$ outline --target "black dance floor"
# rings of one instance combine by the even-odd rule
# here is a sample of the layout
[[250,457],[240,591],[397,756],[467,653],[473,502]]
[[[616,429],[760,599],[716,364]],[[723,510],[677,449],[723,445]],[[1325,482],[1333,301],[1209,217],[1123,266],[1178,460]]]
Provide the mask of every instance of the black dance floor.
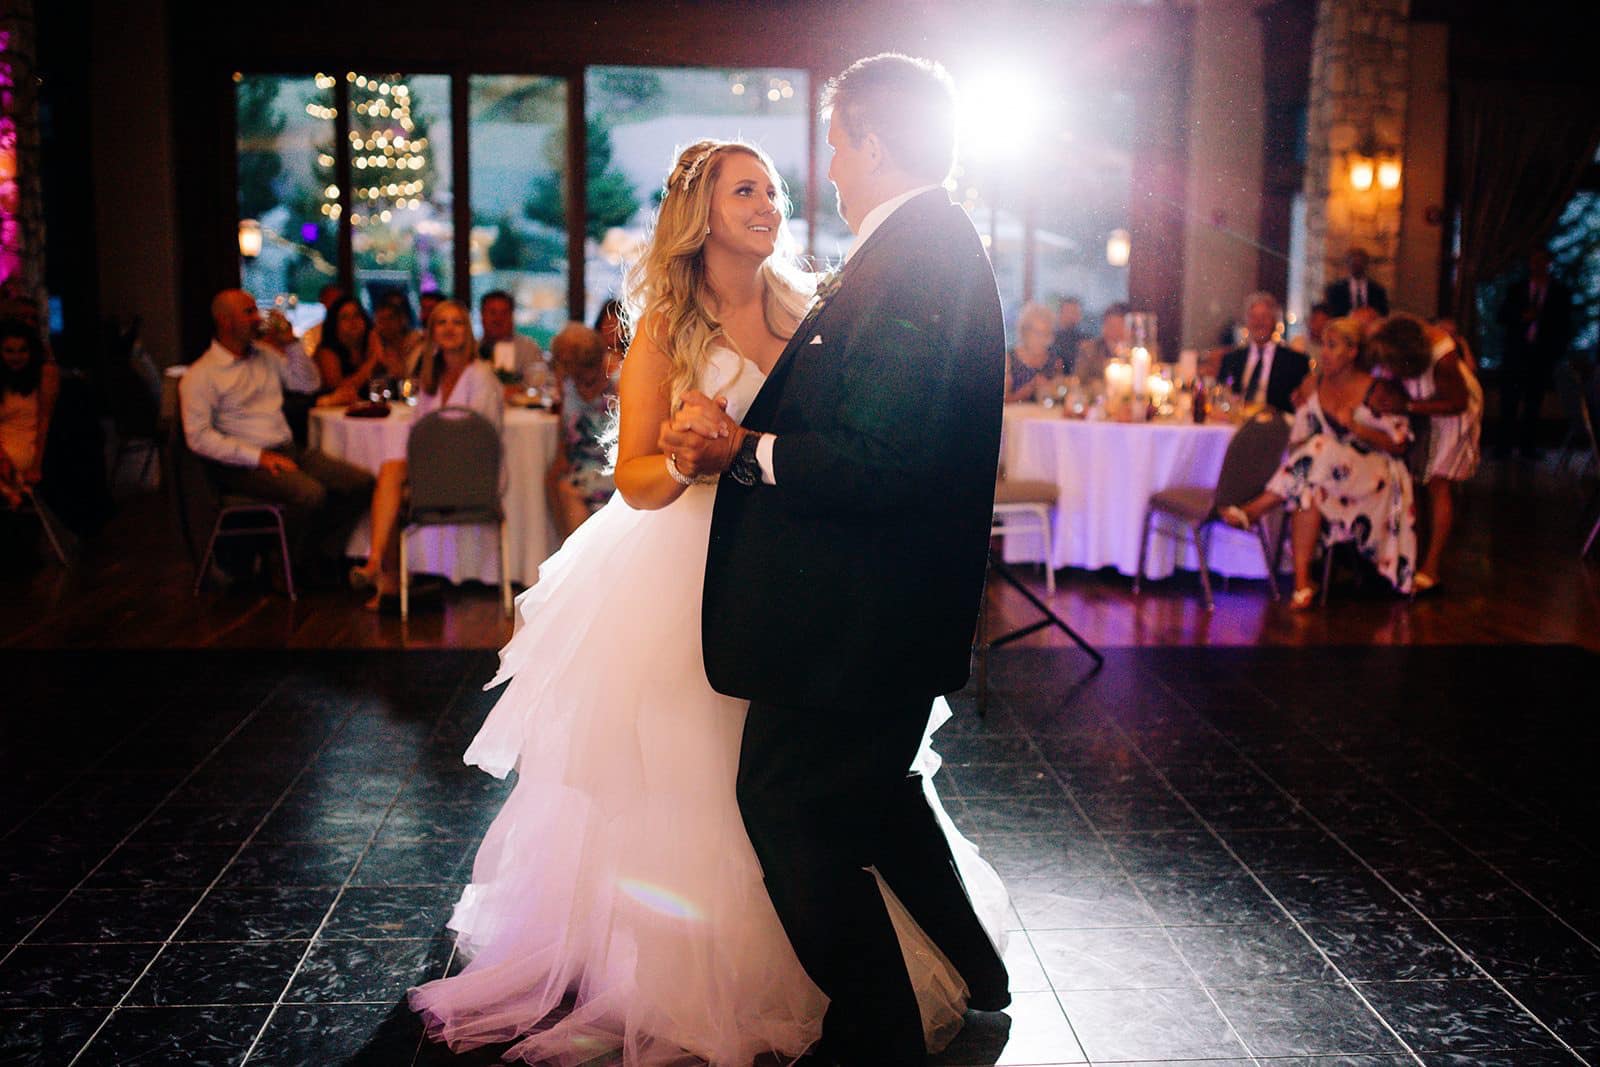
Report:
[[[1127,1063],[1536,1065],[1600,1061],[1600,917],[1596,697],[1600,657],[1562,647],[1114,650],[1104,671],[1086,680],[1076,652],[1013,649],[995,656],[989,719],[977,721],[969,692],[938,739],[946,804],[1007,879],[1015,904],[1009,953],[1016,1002],[1006,1014],[974,1015],[938,1065]],[[494,698],[477,690],[494,665],[483,652],[0,652],[7,684],[0,771],[0,1064],[473,1064],[425,1044],[402,1003],[405,987],[448,971],[453,949],[442,923],[506,785],[461,765],[459,754]]]

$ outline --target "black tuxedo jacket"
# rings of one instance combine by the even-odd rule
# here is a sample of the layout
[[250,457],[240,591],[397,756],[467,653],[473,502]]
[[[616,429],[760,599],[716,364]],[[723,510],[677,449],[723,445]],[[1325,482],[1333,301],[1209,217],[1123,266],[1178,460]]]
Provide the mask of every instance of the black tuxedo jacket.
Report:
[[[1292,394],[1309,372],[1309,361],[1305,355],[1280,342],[1276,346],[1266,392],[1267,403],[1284,412],[1293,412]],[[1249,357],[1249,345],[1228,352],[1224,357],[1219,368],[1218,381],[1243,395],[1249,384],[1244,377]]]
[[[1347,316],[1353,308],[1349,284],[1351,279],[1347,276],[1336,281],[1328,283],[1325,289],[1324,302],[1329,305],[1331,315],[1336,318]],[[1368,276],[1366,280],[1366,291],[1367,305],[1382,316],[1387,316],[1390,311],[1386,288]]]
[[1553,365],[1565,355],[1571,338],[1572,301],[1570,291],[1552,277],[1548,283],[1543,303],[1538,316],[1538,327],[1534,341],[1529,342],[1526,335],[1527,325],[1523,317],[1528,307],[1530,297],[1528,280],[1523,278],[1508,287],[1499,318],[1505,333],[1504,356],[1509,362],[1543,366]]
[[773,457],[776,485],[743,486],[722,478],[711,528],[703,602],[703,646],[708,679],[720,693],[791,706],[846,707],[953,692],[965,684],[984,580],[1002,421],[1005,342],[996,283],[986,254],[965,212],[936,189],[902,204],[844,266],[837,292],[804,320],[742,421],[745,428],[777,434]]

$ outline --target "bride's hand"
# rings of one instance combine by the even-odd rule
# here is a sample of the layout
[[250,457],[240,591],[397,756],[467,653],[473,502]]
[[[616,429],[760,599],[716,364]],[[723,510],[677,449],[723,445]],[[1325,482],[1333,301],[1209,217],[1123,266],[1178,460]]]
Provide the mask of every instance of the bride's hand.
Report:
[[727,398],[721,395],[714,400],[695,390],[682,395],[678,409],[670,420],[672,429],[680,433],[694,433],[707,438],[724,438],[731,434],[734,423],[725,413]]

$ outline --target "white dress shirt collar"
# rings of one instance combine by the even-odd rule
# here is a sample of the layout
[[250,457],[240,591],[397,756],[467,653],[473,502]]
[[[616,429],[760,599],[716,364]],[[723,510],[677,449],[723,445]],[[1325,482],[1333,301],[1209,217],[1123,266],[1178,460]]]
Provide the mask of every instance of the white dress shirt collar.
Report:
[[924,193],[941,187],[937,185],[925,185],[910,190],[883,202],[867,213],[855,238],[845,253],[844,262],[848,262],[877,229],[899,208],[912,199]]

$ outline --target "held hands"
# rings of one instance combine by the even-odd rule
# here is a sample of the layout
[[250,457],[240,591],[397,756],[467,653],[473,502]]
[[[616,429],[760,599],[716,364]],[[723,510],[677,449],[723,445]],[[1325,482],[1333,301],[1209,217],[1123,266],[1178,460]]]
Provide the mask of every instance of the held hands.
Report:
[[658,443],[661,452],[669,457],[681,473],[691,478],[722,473],[732,459],[745,433],[726,413],[727,397],[718,397],[714,400],[698,392],[689,392],[682,397],[679,408],[670,419],[662,423]]
[[258,460],[258,467],[272,475],[276,476],[283,473],[293,473],[299,469],[296,463],[288,457],[268,450],[263,450]]

